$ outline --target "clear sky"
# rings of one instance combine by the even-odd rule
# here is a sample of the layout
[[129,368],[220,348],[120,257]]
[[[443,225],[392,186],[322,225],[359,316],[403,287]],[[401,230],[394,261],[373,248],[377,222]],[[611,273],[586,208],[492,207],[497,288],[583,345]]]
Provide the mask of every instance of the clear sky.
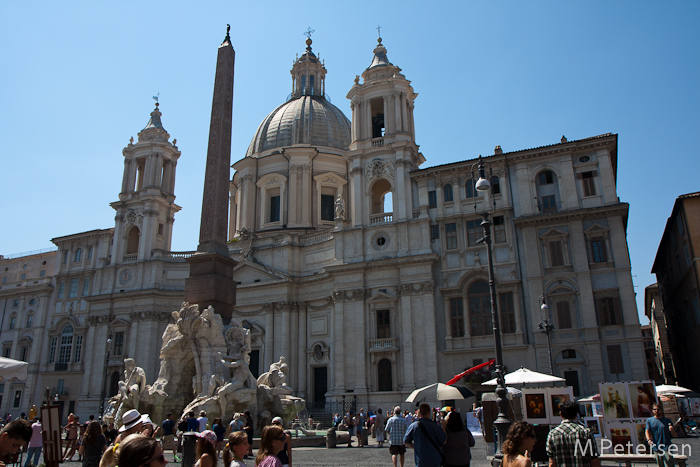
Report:
[[261,120],[291,93],[290,69],[295,56],[304,52],[305,30],[313,27],[313,48],[328,68],[326,90],[334,104],[350,116],[346,95],[356,77],[370,64],[379,26],[390,61],[401,68],[418,94],[415,110],[416,137],[427,167],[492,154],[495,144],[507,152],[557,143],[563,134],[571,141],[610,132],[619,134],[618,195],[631,205],[627,235],[640,314],[643,315],[643,289],[656,281],[650,272],[660,238],[676,196],[699,190],[700,70],[700,1],[465,1],[443,2],[401,1],[161,1],[65,2],[0,0],[0,159],[2,163],[0,253],[6,255],[52,247],[51,238],[114,225],[114,211],[108,204],[118,199],[123,169],[122,149],[146,124],[158,92],[164,126],[183,153],[177,166],[176,201],[183,209],[176,217],[172,250],[181,251],[196,249],[217,47],[230,23],[232,42],[236,51],[232,162],[242,158]]

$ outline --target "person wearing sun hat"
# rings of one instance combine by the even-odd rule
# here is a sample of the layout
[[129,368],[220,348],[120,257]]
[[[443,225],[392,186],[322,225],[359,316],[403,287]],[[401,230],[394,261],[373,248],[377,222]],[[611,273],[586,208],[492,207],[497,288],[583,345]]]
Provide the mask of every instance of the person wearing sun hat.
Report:
[[193,467],[216,467],[218,455],[216,451],[217,437],[214,431],[210,430],[204,430],[206,431],[196,433],[197,438],[196,453],[197,460]]
[[136,409],[132,409],[122,414],[122,425],[119,429],[119,434],[115,440],[115,443],[118,443],[129,435],[133,433],[141,433],[143,426],[143,419],[141,414]]

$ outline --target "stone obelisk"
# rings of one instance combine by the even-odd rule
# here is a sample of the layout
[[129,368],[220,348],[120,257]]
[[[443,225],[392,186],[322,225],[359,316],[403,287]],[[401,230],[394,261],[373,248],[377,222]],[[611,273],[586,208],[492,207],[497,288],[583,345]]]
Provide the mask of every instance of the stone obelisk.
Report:
[[199,304],[200,311],[212,305],[216,313],[221,315],[226,323],[231,317],[236,295],[236,286],[233,280],[233,268],[237,263],[230,258],[227,245],[228,207],[229,194],[233,95],[235,53],[229,36],[230,26],[227,26],[227,35],[218,50],[204,185],[198,252],[187,260],[190,266],[190,272],[185,284],[185,301]]

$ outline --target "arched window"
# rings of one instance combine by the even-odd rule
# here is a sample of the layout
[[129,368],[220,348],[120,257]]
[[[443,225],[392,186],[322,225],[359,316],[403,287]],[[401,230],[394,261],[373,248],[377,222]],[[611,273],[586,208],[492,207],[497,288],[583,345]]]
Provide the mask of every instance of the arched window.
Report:
[[470,318],[470,327],[472,336],[480,336],[492,334],[491,314],[489,287],[487,281],[476,281],[468,288],[468,298]]
[[33,313],[29,313],[27,316],[26,321],[26,328],[31,328],[33,324]]
[[73,327],[69,324],[64,327],[61,333],[59,350],[58,361],[57,363],[61,364],[62,363],[66,364],[70,362],[70,359],[73,341]]
[[393,391],[392,372],[392,367],[391,362],[387,359],[381,359],[378,364],[378,391]]
[[371,189],[372,199],[371,213],[376,214],[386,212],[392,212],[390,211],[385,211],[385,196],[391,192],[391,186],[390,182],[384,179],[379,179],[373,184]]
[[77,248],[75,251],[74,256],[74,262],[81,262],[82,250],[81,248]]
[[16,314],[13,313],[10,318],[9,326],[9,330],[11,330],[15,328],[16,326],[16,320],[17,322]]
[[492,194],[501,194],[499,177],[497,176],[492,176],[490,181],[491,185],[491,190]]
[[140,234],[139,227],[133,226],[129,232],[127,240],[126,254],[137,254],[139,246]]
[[314,94],[315,86],[315,75],[310,75],[310,80],[309,78],[310,86],[310,90],[309,94],[313,95]]
[[118,371],[113,371],[110,377],[109,392],[109,394],[115,395],[119,393],[119,386],[118,384],[120,379],[120,375]]
[[447,202],[452,202],[453,200],[453,191],[452,186],[451,184],[447,184],[443,186],[444,197],[444,201]]
[[539,173],[536,178],[538,203],[539,210],[543,214],[549,214],[558,212],[558,189],[556,176],[551,170],[546,170]]
[[306,93],[306,76],[304,75],[302,75],[301,80],[301,85],[300,92],[301,90],[301,95],[305,95]]
[[472,198],[478,197],[479,196],[478,192],[475,188],[474,181],[470,179],[465,183],[465,196],[467,199]]

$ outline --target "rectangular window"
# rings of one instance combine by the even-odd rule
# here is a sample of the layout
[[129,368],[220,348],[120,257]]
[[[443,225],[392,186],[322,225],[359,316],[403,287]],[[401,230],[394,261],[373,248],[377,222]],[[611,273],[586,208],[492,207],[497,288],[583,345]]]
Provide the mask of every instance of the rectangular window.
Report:
[[333,195],[321,194],[321,220],[328,221],[333,221],[335,214],[335,199]]
[[2,284],[8,283],[7,282],[8,278],[7,276],[3,276],[2,279]]
[[124,332],[117,332],[116,334],[115,332],[114,346],[114,350],[113,354],[116,355],[122,355],[123,353],[124,336]]
[[13,405],[14,408],[18,408],[20,407],[21,397],[22,391],[20,390],[16,390],[15,393]]
[[64,394],[65,384],[65,380],[63,379],[59,379],[57,382],[56,392],[61,395]]
[[270,196],[270,205],[269,222],[280,222],[280,196],[279,195],[275,196]]
[[81,335],[77,335],[79,336],[76,336],[74,361],[76,363],[80,362],[82,350],[82,340],[83,336]]
[[469,306],[471,335],[473,336],[484,336],[492,334],[492,328],[490,298],[488,293],[478,294],[469,296]]
[[46,273],[46,270],[41,270],[40,273],[40,277],[45,277]]
[[539,177],[539,185],[543,185],[552,184],[553,182],[553,173],[550,171],[545,171],[541,173],[540,173],[538,177]]
[[547,214],[556,213],[557,211],[556,199],[555,195],[547,195],[541,197],[542,206],[541,207],[543,214]]
[[564,265],[564,260],[562,244],[561,240],[554,240],[549,242],[548,241],[548,246],[550,267],[556,267]]
[[581,177],[583,185],[583,192],[584,196],[594,196],[596,193],[594,181],[594,172],[591,171],[587,172],[581,173]]
[[596,307],[598,311],[598,324],[601,326],[623,325],[623,321],[619,299],[618,297],[609,296],[607,297],[596,297]]
[[437,198],[436,191],[430,191],[429,190],[428,195],[429,208],[436,208],[437,206]]
[[29,314],[27,317],[26,323],[26,327],[29,328],[31,328],[33,324],[33,314]]
[[503,293],[499,295],[499,302],[501,318],[501,332],[504,334],[516,332],[515,311],[512,293]]
[[498,244],[499,243],[506,243],[506,231],[505,227],[504,216],[493,216],[493,225],[494,243]]
[[15,328],[16,324],[16,317],[14,316],[13,315],[10,319],[9,326],[9,330],[13,330]]
[[603,237],[594,237],[590,239],[591,254],[593,263],[602,263],[607,262],[607,256],[605,246],[605,241]]
[[49,357],[48,363],[54,363],[55,359],[56,350],[57,344],[57,337],[52,337],[50,342]]
[[26,273],[22,273],[21,276],[21,280],[26,280]]
[[73,334],[62,334],[60,342],[58,356],[58,362],[56,362],[60,364],[62,363],[66,364],[70,362],[70,358],[73,344]]
[[624,364],[622,354],[621,345],[608,345],[607,348],[609,369],[610,373],[617,375],[625,373]]
[[482,237],[481,220],[471,220],[466,222],[467,246],[471,247],[476,246],[478,241]]
[[89,296],[90,286],[90,279],[91,278],[87,277],[83,279],[83,283],[82,296],[84,297]]
[[499,177],[497,176],[492,176],[491,179],[491,190],[492,194],[501,194]]
[[580,389],[579,384],[578,373],[575,369],[570,371],[564,371],[564,376],[567,386],[571,386],[573,391],[574,397],[580,396]]
[[465,197],[468,199],[475,198],[479,196],[478,192],[475,188],[475,186],[473,180],[468,180],[465,185]]
[[569,329],[573,327],[572,323],[572,319],[570,307],[570,303],[567,301],[562,301],[560,302],[556,302],[557,326],[560,329]]
[[4,393],[4,388],[5,384],[4,383],[0,383],[0,394]]
[[465,333],[462,297],[458,298],[451,298],[449,303],[450,307],[451,337],[464,337]]
[[11,346],[8,346],[3,348],[3,357],[8,358],[10,358]]
[[58,294],[58,299],[62,299],[64,295],[65,283],[66,282],[62,281],[59,283]]
[[446,242],[446,249],[450,250],[451,249],[457,249],[457,240],[456,223],[449,223],[445,224],[445,228],[446,232],[445,236]]
[[688,246],[686,245],[684,245],[684,251],[686,263],[687,266],[691,266],[692,261],[690,256]]
[[15,308],[19,306],[19,299],[13,299],[12,306],[13,307]]
[[70,286],[69,294],[68,296],[69,298],[73,298],[77,297],[79,283],[79,279],[77,278],[73,278],[75,279],[71,279]]
[[[159,236],[163,236],[164,232],[164,224],[160,223],[158,225],[158,234]],[[86,259],[90,260],[91,250],[92,249],[88,250],[88,258]]]
[[26,347],[22,347],[21,351],[21,355],[20,360],[25,362],[29,361],[27,360],[28,356],[28,348]]
[[390,338],[390,310],[376,310],[377,330],[377,338],[380,339]]
[[435,240],[439,239],[439,226],[437,225],[431,225],[430,227],[431,241],[435,241]]
[[453,194],[452,185],[448,184],[443,187],[444,201],[447,202],[453,202]]

